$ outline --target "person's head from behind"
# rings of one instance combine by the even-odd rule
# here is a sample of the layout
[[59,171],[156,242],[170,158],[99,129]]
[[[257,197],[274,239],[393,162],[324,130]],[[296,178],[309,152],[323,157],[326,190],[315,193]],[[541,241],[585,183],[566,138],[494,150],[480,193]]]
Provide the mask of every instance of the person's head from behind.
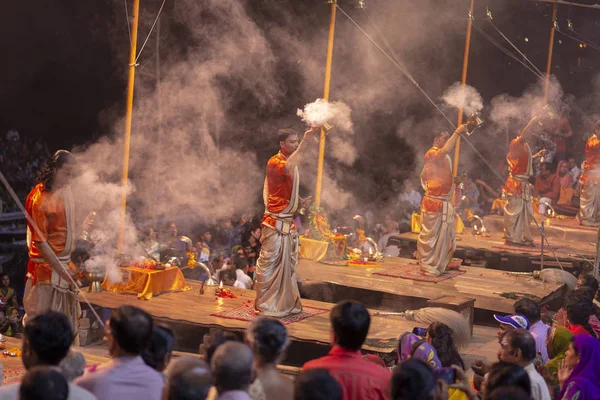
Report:
[[231,268],[228,268],[220,273],[220,278],[224,286],[234,286],[237,276],[235,270]]
[[19,400],[67,400],[69,396],[69,387],[66,379],[61,373],[60,368],[49,366],[40,366],[30,369],[24,376],[19,389]]
[[109,352],[113,357],[141,355],[149,344],[152,336],[153,323],[153,319],[148,313],[141,309],[133,306],[126,305],[113,310],[110,318],[106,326],[107,340]]
[[234,266],[236,270],[240,270],[242,271],[246,274],[248,274],[249,263],[247,259],[245,258],[236,257],[234,260]]
[[279,144],[280,149],[284,156],[289,156],[295,152],[299,145],[299,135],[295,130],[291,129],[279,129],[277,136],[277,140]]
[[289,342],[286,329],[280,321],[266,317],[260,317],[252,321],[246,332],[246,341],[253,352],[256,363],[260,366],[267,364],[275,364],[279,362]]
[[209,334],[205,334],[203,338],[203,343],[200,347],[200,353],[204,355],[204,358],[209,365],[210,365],[213,356],[217,348],[228,341],[232,341],[236,342],[240,340],[238,338],[234,333],[225,331],[221,329],[211,328]]
[[464,363],[460,356],[454,340],[454,333],[450,327],[443,323],[439,322],[435,322],[430,324],[427,330],[426,341],[432,345],[437,352],[443,367],[449,367],[452,365],[457,365],[464,369]]
[[496,389],[491,393],[487,394],[484,398],[484,400],[531,400],[531,396],[522,389],[518,387],[501,387]]
[[162,372],[166,369],[169,363],[175,342],[175,337],[171,329],[162,326],[154,325],[152,331],[152,337],[148,346],[142,354],[145,363],[157,371]]
[[85,367],[86,362],[85,358],[82,353],[75,351],[70,350],[64,359],[60,362],[59,367],[64,377],[70,382],[83,375]]
[[503,336],[498,354],[498,359],[503,362],[516,364],[524,367],[532,362],[536,356],[536,345],[535,340],[530,333],[522,329],[509,330],[504,336]]
[[360,350],[367,336],[370,324],[370,317],[369,313],[362,303],[354,301],[344,301],[337,304],[332,310],[330,315],[331,329],[331,341],[332,345],[337,345],[345,349],[355,351]]
[[217,348],[211,360],[211,367],[214,384],[219,394],[229,391],[242,390],[246,390],[250,384],[252,379],[253,363],[253,357],[252,352],[248,346],[239,342],[228,341]]
[[58,189],[71,182],[76,173],[76,167],[77,163],[75,157],[69,151],[63,150],[57,150],[51,158],[46,161],[38,174],[37,181],[44,184],[44,191],[50,191]]
[[448,132],[446,131],[439,131],[441,132],[437,132],[434,134],[433,145],[438,148],[442,148],[446,143],[448,140],[450,136]]
[[484,393],[484,399],[498,388],[503,387],[517,387],[523,390],[529,395],[531,395],[531,383],[527,371],[522,367],[516,364],[499,362],[492,365],[485,384]]
[[431,368],[423,361],[416,359],[409,359],[399,364],[394,371],[391,382],[391,400],[429,400],[435,398],[438,385],[436,377]]
[[26,369],[41,365],[58,366],[69,351],[73,338],[73,331],[67,318],[64,314],[53,311],[49,311],[28,320],[23,330],[22,353],[22,360]]
[[176,359],[170,366],[166,374],[165,384],[163,387],[163,393],[162,400],[202,400],[206,399],[212,385],[212,377],[210,369],[207,363],[195,357],[188,356],[184,356]]
[[325,369],[312,369],[310,370],[304,371],[295,379],[294,386],[294,400],[342,400],[342,390],[339,384],[333,376]]
[[582,274],[578,279],[576,289],[583,287],[585,287],[590,288],[593,292],[595,295],[598,291],[600,285],[598,281],[593,275],[589,274]]
[[522,298],[514,303],[513,307],[515,314],[520,314],[527,318],[530,324],[533,324],[541,320],[541,311],[539,306],[537,302],[531,299],[527,298]]
[[586,291],[581,289],[572,292],[566,295],[564,307],[566,311],[568,325],[578,325],[582,326],[592,334],[592,329],[589,325],[589,318],[594,312],[594,307],[591,299]]

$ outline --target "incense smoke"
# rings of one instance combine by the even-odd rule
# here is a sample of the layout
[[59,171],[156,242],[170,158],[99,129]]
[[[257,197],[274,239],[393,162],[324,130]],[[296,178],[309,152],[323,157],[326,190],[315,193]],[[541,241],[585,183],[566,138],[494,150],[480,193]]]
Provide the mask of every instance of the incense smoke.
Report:
[[297,115],[301,117],[309,126],[322,127],[326,124],[332,125],[334,127],[339,128],[350,133],[353,128],[351,117],[351,108],[342,102],[329,102],[323,99],[317,99],[315,102],[305,105],[304,110],[297,109]]
[[447,104],[458,109],[462,108],[465,114],[468,115],[475,113],[479,113],[483,108],[483,101],[482,97],[476,89],[468,85],[462,86],[461,82],[456,82],[448,88],[442,97]]

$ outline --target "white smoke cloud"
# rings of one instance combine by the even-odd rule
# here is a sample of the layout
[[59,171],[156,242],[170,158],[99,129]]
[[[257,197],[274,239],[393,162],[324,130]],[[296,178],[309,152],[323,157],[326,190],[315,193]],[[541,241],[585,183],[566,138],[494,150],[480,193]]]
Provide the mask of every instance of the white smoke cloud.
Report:
[[466,85],[463,88],[461,82],[456,82],[446,90],[442,97],[447,104],[458,109],[462,108],[465,114],[468,115],[475,113],[479,113],[483,108],[483,101],[482,97],[474,87]]
[[303,110],[298,109],[297,113],[308,126],[322,127],[327,124],[351,133],[353,129],[353,125],[351,117],[351,108],[342,102],[329,102],[323,99],[318,99],[314,102],[306,105]]

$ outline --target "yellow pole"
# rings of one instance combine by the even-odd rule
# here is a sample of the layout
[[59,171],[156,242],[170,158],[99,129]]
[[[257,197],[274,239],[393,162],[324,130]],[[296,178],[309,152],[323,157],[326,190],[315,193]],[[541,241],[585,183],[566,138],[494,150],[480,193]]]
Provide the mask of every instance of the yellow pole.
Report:
[[[329,34],[327,57],[325,78],[324,91],[324,98],[327,102],[329,99],[331,74],[333,55],[333,49],[336,15],[336,0],[330,0],[331,6],[331,16]],[[322,180],[324,160],[325,150],[325,142],[326,138],[324,129],[321,129],[319,145],[319,151],[317,175],[316,183],[315,198],[316,205],[320,207],[321,200]]]
[[544,94],[544,104],[546,104],[548,95],[550,75],[551,71],[551,66],[552,60],[554,39],[555,33],[555,24],[557,13],[557,5],[556,1],[553,7],[552,21],[552,25],[550,33],[550,37],[548,55],[547,64],[545,85]]
[[126,207],[127,197],[126,188],[128,180],[128,170],[132,121],[132,113],[134,92],[135,72],[135,65],[137,49],[137,42],[138,24],[140,0],[134,0],[132,17],[131,42],[129,67],[128,88],[125,121],[125,134],[123,160],[123,168],[121,184],[123,192],[122,197],[121,224],[118,239],[118,251],[122,252],[124,249],[124,238],[126,211]]
[[[463,61],[463,66],[461,82],[461,89],[464,90],[466,83],[469,57],[469,53],[471,37],[473,14],[474,4],[474,0],[471,0],[469,14],[465,46]],[[460,137],[456,141],[455,150],[453,168],[453,176],[457,177],[459,159],[460,149]],[[458,125],[462,125],[463,115],[463,109],[461,106],[458,111]]]

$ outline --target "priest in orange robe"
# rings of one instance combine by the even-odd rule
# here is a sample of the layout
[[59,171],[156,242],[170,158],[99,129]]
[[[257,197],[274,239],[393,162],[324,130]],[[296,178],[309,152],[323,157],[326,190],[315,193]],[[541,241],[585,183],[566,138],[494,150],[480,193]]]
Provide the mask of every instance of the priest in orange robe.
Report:
[[[74,333],[78,328],[78,322],[81,312],[77,298],[77,289],[73,284],[73,276],[78,272],[70,260],[71,254],[75,248],[76,233],[75,229],[73,196],[69,185],[74,171],[75,159],[69,151],[59,150],[43,165],[38,178],[38,183],[31,191],[26,200],[25,209],[31,220],[27,219],[27,240],[29,256],[27,271],[27,279],[24,296],[24,306],[27,318],[32,318],[48,310],[57,311],[65,314],[71,323]],[[79,343],[77,337],[74,343]]]
[[306,141],[312,137],[316,128],[305,131],[303,140],[299,141],[298,134],[290,129],[283,129],[278,132],[280,151],[268,160],[263,195],[266,210],[263,217],[260,255],[257,261],[255,292],[256,290],[255,311],[267,316],[281,317],[302,312],[302,307],[296,276],[298,260],[298,234],[292,218],[299,207],[304,207],[310,202],[310,198],[303,199],[299,198],[299,180],[298,163],[307,145]]
[[425,192],[421,205],[422,219],[422,225],[417,244],[417,259],[423,273],[438,276],[445,272],[447,265],[452,259],[456,247],[454,221],[454,209],[451,202],[454,191],[454,184],[452,172],[452,163],[449,153],[454,147],[460,134],[466,132],[466,125],[460,125],[450,137],[448,132],[441,132],[435,136],[433,146],[425,155],[425,163],[421,176],[421,183]]
[[581,225],[588,226],[600,226],[600,219],[599,215],[600,211],[600,140],[598,136],[600,133],[600,121],[598,121],[593,135],[588,139],[585,149],[585,160],[582,173],[580,177],[581,188],[580,201],[580,210],[577,217]]
[[516,245],[533,246],[533,237],[530,228],[530,224],[533,217],[533,209],[531,201],[532,195],[532,190],[529,180],[533,175],[533,159],[544,155],[545,150],[540,151],[533,156],[528,142],[532,136],[534,127],[538,126],[539,116],[535,116],[528,123],[519,136],[511,141],[507,157],[509,176],[506,181],[503,190],[506,196],[506,203],[504,207],[504,237],[507,245]]

